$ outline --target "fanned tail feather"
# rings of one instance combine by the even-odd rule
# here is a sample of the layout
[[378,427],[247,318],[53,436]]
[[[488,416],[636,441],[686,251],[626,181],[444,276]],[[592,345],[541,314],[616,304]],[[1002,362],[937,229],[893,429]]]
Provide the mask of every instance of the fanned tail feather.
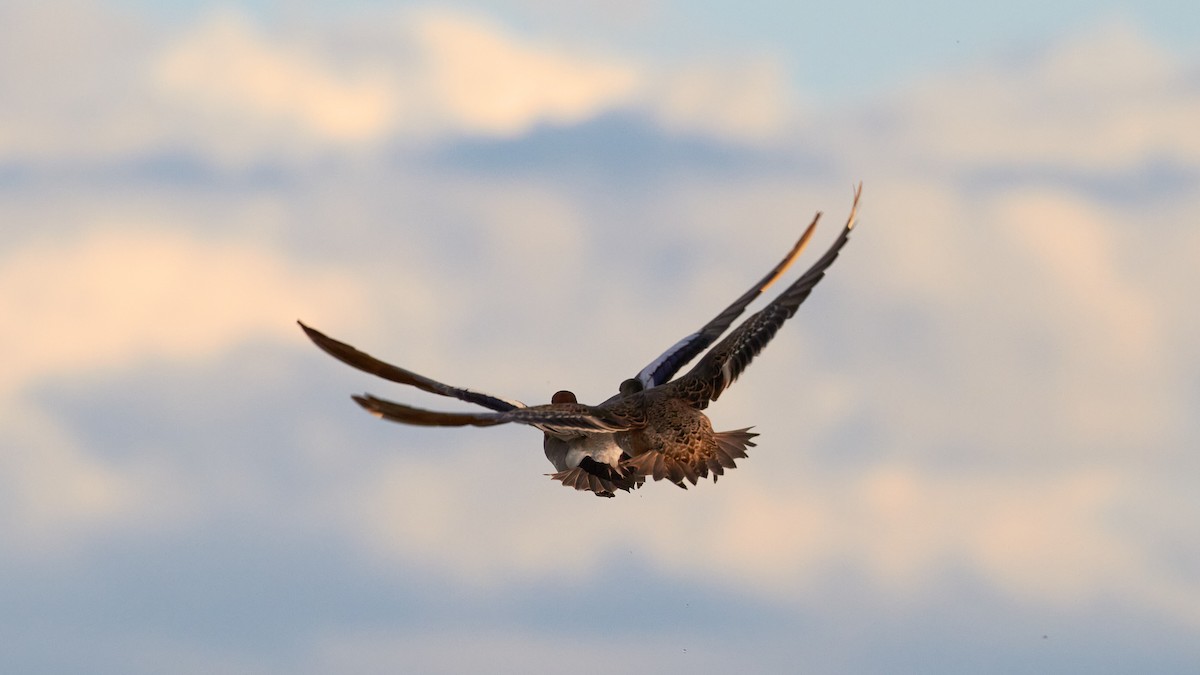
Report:
[[726,468],[736,468],[736,459],[748,457],[747,448],[756,446],[752,439],[759,434],[750,431],[751,427],[741,429],[715,433],[714,437],[717,445],[717,451],[714,456],[708,457],[708,467],[712,471],[714,484]]
[[748,428],[713,433],[714,443],[707,452],[694,457],[689,461],[655,450],[649,450],[622,462],[621,466],[631,473],[651,478],[656,481],[665,479],[686,490],[689,482],[694,485],[711,474],[714,482],[728,469],[736,468],[736,460],[748,457],[747,448],[756,446],[752,439],[758,435]]
[[601,497],[614,497],[617,489],[628,491],[641,487],[645,480],[641,475],[629,473],[617,468],[585,458],[584,462],[579,466],[552,474],[548,474],[552,479],[560,481],[563,485],[582,491],[590,491]]

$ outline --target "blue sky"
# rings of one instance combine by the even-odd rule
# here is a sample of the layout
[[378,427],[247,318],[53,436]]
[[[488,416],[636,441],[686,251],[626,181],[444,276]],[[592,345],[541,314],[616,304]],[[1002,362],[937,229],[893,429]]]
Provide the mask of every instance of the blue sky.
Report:
[[[10,672],[558,672],[568,662],[580,671],[885,673],[1194,672],[1200,628],[1199,466],[1200,324],[1191,290],[1200,286],[1200,63],[1187,38],[1200,23],[1192,6],[1067,3],[981,8],[851,5],[595,3],[400,4],[10,3],[0,9],[0,451],[0,665]],[[565,387],[594,402],[733,299],[773,264],[818,209],[826,214],[813,250],[831,242],[859,179],[865,182],[860,230],[797,316],[709,412],[718,429],[756,425],[759,447],[721,482],[683,491],[659,483],[609,501],[574,493],[549,480],[538,433],[524,428],[422,429],[386,424],[361,413],[348,395],[365,391],[428,407],[461,408],[353,371],[316,351],[293,324],[297,317],[392,362],[440,379],[536,403]]]

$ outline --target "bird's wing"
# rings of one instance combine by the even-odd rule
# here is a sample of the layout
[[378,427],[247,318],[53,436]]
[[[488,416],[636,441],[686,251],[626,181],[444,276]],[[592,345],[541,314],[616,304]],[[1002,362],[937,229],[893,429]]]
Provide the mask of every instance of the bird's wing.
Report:
[[818,213],[784,259],[750,289],[700,329],[684,338],[668,349],[638,373],[636,377],[642,384],[644,389],[649,389],[669,381],[685,365],[715,342],[744,311],[749,304],[754,300],[785,272],[806,247],[812,235],[820,215]]
[[507,423],[519,423],[543,429],[549,428],[559,432],[612,433],[631,429],[638,423],[597,407],[580,404],[553,404],[511,409],[507,411],[484,413],[464,413],[432,411],[416,408],[370,395],[352,397],[360,406],[380,418],[396,422],[421,426],[490,426]]
[[335,358],[355,368],[394,382],[413,386],[424,391],[479,405],[494,411],[501,412],[527,407],[519,401],[506,399],[486,393],[445,384],[375,358],[349,345],[336,340],[298,321],[307,336],[321,349]]
[[716,400],[725,389],[730,386],[773,337],[786,320],[792,317],[834,261],[847,241],[856,221],[856,216],[861,190],[861,183],[855,191],[853,205],[846,224],[839,236],[823,256],[766,307],[750,317],[707,353],[684,377],[671,385],[678,387],[680,395],[694,405],[702,409],[711,401]]

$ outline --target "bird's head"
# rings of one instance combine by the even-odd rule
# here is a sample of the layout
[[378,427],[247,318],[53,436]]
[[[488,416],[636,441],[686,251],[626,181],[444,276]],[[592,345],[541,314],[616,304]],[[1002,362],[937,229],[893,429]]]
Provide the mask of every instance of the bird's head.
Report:
[[638,378],[629,378],[622,382],[619,387],[619,391],[622,396],[629,396],[640,392],[644,390],[644,385]]
[[573,392],[565,390],[561,390],[553,394],[551,401],[552,404],[577,403],[576,395]]

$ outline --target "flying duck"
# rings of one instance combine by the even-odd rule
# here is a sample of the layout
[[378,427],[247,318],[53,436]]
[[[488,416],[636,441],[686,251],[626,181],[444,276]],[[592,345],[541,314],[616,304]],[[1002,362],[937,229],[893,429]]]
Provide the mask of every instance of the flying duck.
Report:
[[854,227],[862,185],[858,185],[845,227],[824,255],[767,306],[751,316],[704,355],[692,369],[678,379],[672,379],[679,370],[716,341],[753,300],[782,275],[805,248],[821,215],[819,211],[784,259],[738,299],[700,329],[676,343],[638,373],[622,382],[616,395],[597,405],[581,404],[570,390],[555,392],[549,404],[529,406],[517,401],[462,387],[451,386],[375,358],[298,321],[307,336],[323,351],[355,368],[398,383],[484,407],[490,412],[439,412],[412,407],[366,394],[351,397],[363,408],[382,419],[420,426],[487,426],[520,422],[543,431],[545,454],[556,470],[550,476],[567,486],[606,497],[642,486],[646,478],[667,480],[685,489],[712,474],[714,482],[755,444],[750,427],[717,433],[703,410],[729,387],[788,319],[792,317],[838,255]]

